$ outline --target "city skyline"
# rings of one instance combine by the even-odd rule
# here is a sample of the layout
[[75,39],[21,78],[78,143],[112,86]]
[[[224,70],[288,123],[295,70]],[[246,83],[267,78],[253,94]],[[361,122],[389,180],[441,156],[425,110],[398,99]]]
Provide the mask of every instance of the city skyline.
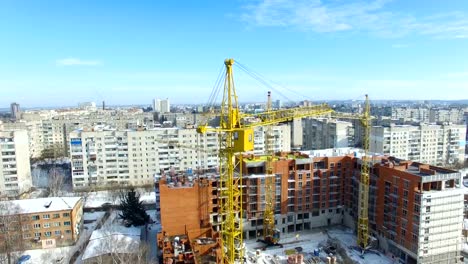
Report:
[[[72,105],[85,101],[105,102],[110,105],[151,104],[151,98],[168,98],[174,103],[203,103],[207,101],[225,58],[231,57],[261,74],[269,81],[274,81],[284,97],[273,91],[274,100],[358,100],[368,93],[372,99],[418,100],[433,99],[451,100],[464,98],[468,84],[468,68],[463,63],[468,54],[468,3],[461,1],[451,1],[450,6],[437,1],[361,1],[350,3],[343,1],[266,1],[235,1],[221,4],[213,1],[190,3],[156,2],[144,1],[133,5],[108,1],[64,4],[59,1],[52,1],[46,6],[31,2],[5,1],[0,6],[0,30],[4,33],[0,45],[0,89],[4,95],[0,100],[0,108],[8,108],[11,102],[18,102],[23,107],[59,106]],[[248,101],[252,97],[261,102],[268,90],[235,67],[235,77],[240,101]]]

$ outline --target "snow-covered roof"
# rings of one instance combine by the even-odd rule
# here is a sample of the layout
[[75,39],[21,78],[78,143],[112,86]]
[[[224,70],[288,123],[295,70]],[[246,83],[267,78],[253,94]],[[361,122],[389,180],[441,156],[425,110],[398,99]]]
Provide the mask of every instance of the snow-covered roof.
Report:
[[141,229],[136,227],[132,227],[128,228],[121,226],[112,226],[111,230],[101,229],[95,230],[92,234],[88,244],[83,254],[82,259],[83,260],[95,257],[102,255],[113,253],[137,253],[140,245],[140,241]]
[[80,197],[51,197],[47,198],[27,199],[22,200],[4,201],[0,201],[0,212],[4,215],[22,214],[26,214],[48,212],[60,211],[65,210],[72,210],[76,205],[82,198]]

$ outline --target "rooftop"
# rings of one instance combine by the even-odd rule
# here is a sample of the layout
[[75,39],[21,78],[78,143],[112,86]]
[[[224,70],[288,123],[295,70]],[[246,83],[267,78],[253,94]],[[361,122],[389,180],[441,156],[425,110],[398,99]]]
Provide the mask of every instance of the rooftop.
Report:
[[27,199],[22,200],[4,201],[0,202],[0,212],[2,215],[25,214],[60,211],[65,210],[72,210],[76,205],[82,198],[80,197],[51,197],[47,198]]

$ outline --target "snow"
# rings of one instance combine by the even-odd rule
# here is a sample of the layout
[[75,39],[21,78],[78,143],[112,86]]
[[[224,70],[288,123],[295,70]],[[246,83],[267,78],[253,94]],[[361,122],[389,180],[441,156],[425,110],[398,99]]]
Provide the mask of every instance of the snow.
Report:
[[120,226],[114,226],[110,229],[100,229],[93,231],[89,242],[81,259],[84,260],[106,254],[111,253],[128,253],[137,252],[140,244],[140,240],[141,228],[133,227],[128,228]]
[[98,212],[86,212],[83,217],[84,221],[96,221],[104,216],[105,212],[101,211],[96,211]]
[[[113,191],[101,191],[84,193],[85,199],[85,203],[84,208],[95,208],[102,207],[104,204],[119,205],[120,202],[119,197],[119,193],[117,189]],[[154,204],[156,199],[155,192],[148,192],[137,190],[140,194],[140,200],[145,204]]]
[[128,253],[137,252],[140,245],[142,227],[126,227],[121,224],[118,218],[118,211],[113,211],[109,217],[100,229],[94,230],[89,240],[89,242],[80,260],[85,260],[91,258],[110,253]]
[[[361,254],[354,249],[356,245],[356,237],[351,230],[340,227],[336,227],[326,230],[319,229],[310,231],[304,231],[288,234],[282,237],[280,242],[283,244],[283,248],[270,248],[265,251],[259,250],[260,254],[257,263],[261,263],[276,256],[279,262],[283,264],[287,262],[286,250],[294,249],[301,246],[304,259],[310,258],[313,254],[314,250],[320,249],[329,238],[335,238],[346,250],[347,256],[357,263],[362,264],[389,264],[394,263],[391,258],[379,252],[374,251],[366,253],[362,258]],[[247,257],[256,255],[256,251],[262,248],[265,245],[254,240],[245,240],[246,252]],[[322,249],[319,256],[322,260],[326,260],[327,254]],[[251,263],[249,259],[247,263]]]

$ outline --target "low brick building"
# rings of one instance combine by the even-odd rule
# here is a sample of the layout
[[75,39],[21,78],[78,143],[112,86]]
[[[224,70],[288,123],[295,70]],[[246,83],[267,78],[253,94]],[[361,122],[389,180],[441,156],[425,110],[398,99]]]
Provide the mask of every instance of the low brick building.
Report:
[[83,220],[83,201],[81,197],[52,197],[45,198],[5,201],[0,202],[0,250],[5,251],[15,249],[26,249],[49,248],[72,245],[77,241],[81,232]]

